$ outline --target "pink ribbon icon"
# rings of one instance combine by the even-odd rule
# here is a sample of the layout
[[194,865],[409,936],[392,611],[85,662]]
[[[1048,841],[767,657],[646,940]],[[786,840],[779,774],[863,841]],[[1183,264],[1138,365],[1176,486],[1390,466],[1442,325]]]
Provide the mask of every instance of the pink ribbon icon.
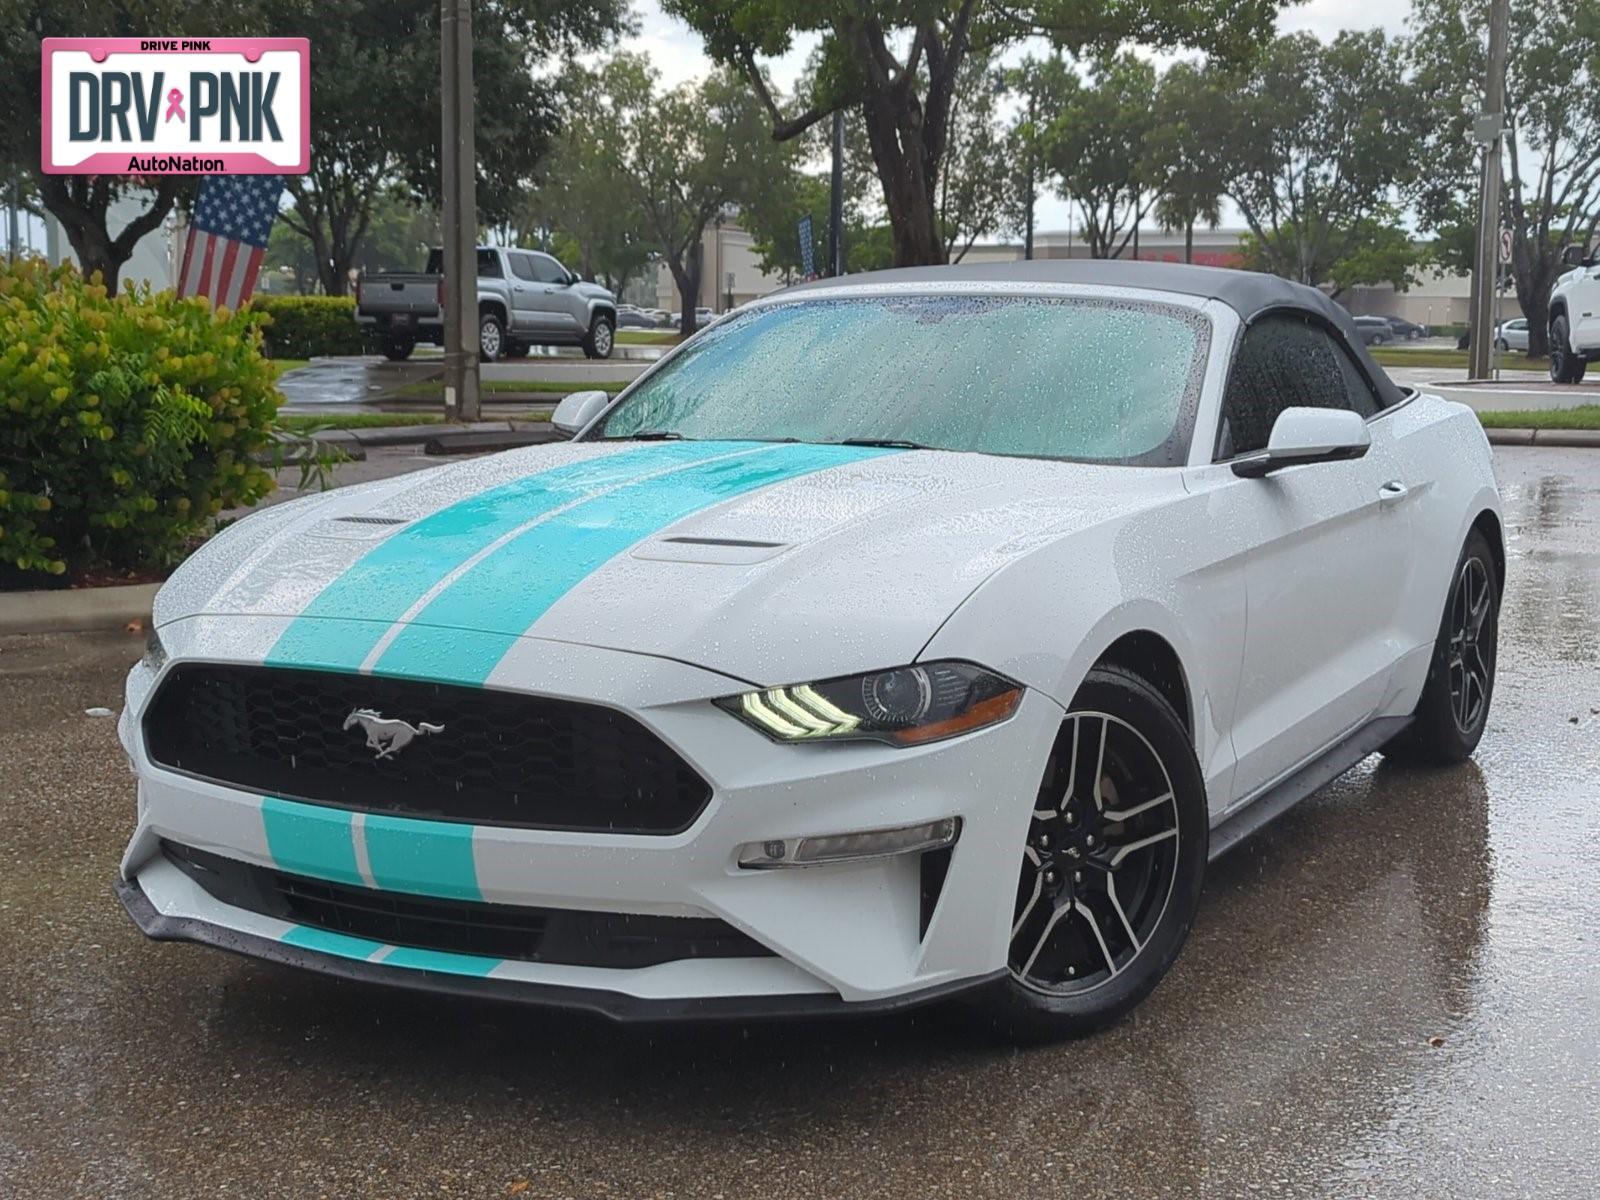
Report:
[[183,93],[179,88],[173,88],[168,95],[169,105],[163,122],[169,122],[175,117],[181,121],[187,119],[182,107]]

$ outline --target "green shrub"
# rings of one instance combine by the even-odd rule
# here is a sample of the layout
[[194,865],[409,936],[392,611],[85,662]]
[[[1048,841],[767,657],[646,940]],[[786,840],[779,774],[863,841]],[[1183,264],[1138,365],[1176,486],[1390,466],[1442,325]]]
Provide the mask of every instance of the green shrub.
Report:
[[267,314],[269,320],[264,329],[265,351],[272,358],[304,359],[326,355],[354,355],[363,353],[363,335],[354,318],[355,303],[352,297],[316,296],[279,296],[257,295],[249,306],[254,312]]
[[112,297],[96,278],[87,282],[69,264],[55,269],[36,259],[0,267],[0,566],[20,573],[21,584],[92,567],[132,568],[168,566],[223,508],[252,504],[273,488],[275,479],[251,457],[270,448],[278,399],[269,364],[261,357],[257,315],[213,310],[208,301],[131,289]]

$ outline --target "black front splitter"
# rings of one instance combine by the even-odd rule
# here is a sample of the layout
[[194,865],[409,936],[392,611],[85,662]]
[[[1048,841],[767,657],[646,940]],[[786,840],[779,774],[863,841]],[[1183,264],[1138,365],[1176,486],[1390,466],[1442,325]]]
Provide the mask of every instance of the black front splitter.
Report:
[[330,976],[436,994],[502,1001],[542,1008],[582,1012],[625,1023],[656,1023],[861,1016],[892,1013],[980,991],[1006,978],[1004,968],[990,974],[876,1000],[850,1002],[830,993],[667,999],[644,999],[613,991],[529,983],[522,981],[457,975],[341,958],[193,918],[168,916],[156,910],[135,880],[118,879],[114,886],[117,897],[140,930],[152,940],[194,943]]

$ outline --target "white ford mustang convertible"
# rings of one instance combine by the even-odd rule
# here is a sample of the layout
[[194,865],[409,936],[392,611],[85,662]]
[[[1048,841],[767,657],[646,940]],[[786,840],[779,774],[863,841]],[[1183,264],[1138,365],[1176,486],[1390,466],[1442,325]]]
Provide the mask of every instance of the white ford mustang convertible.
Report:
[[121,900],[142,930],[355,979],[646,1018],[865,1012],[960,995],[1021,1039],[1087,1031],[1117,1018],[1151,991],[1181,951],[1210,859],[1370,752],[1447,765],[1474,751],[1491,705],[1504,548],[1489,446],[1465,406],[1398,388],[1370,361],[1344,314],[1318,293],[1269,276],[1153,263],[1037,262],[889,272],[796,288],[732,314],[668,355],[619,397],[571,396],[556,419],[575,438],[299,500],[254,515],[210,540],[160,591],[150,652],[130,675],[120,733],[138,778],[137,826],[117,881]]

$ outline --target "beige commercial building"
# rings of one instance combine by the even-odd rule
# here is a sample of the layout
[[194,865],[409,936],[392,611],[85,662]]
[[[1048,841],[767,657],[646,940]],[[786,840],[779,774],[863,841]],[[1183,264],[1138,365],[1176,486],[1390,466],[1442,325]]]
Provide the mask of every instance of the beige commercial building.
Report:
[[[707,228],[702,244],[704,259],[701,293],[697,303],[719,313],[787,286],[792,281],[762,272],[750,235],[729,218]],[[1351,288],[1338,298],[1352,313],[1394,315],[1429,326],[1466,324],[1471,283],[1467,276],[1428,269],[1413,288],[1399,293],[1390,285]],[[1239,241],[1245,231],[1237,227],[1194,231],[1192,261],[1202,265],[1233,267],[1240,266]],[[1122,257],[1180,262],[1184,259],[1184,234],[1141,229],[1136,250],[1131,240]],[[1087,258],[1091,255],[1080,234],[1068,230],[1037,232],[1033,243],[1036,259]],[[966,252],[963,262],[1015,261],[1022,257],[1021,241],[977,242]],[[662,264],[657,275],[657,306],[671,312],[679,311],[682,303],[670,272]],[[1500,320],[1522,315],[1513,291],[1502,296]],[[817,253],[823,253],[821,233]]]

